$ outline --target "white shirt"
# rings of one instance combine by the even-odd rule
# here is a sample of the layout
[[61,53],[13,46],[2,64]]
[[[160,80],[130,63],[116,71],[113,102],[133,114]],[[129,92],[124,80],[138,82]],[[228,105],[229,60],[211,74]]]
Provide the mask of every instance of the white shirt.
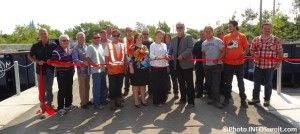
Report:
[[[150,57],[151,59],[160,58],[165,58],[168,52],[167,53],[167,48],[165,43],[162,43],[158,44],[155,42],[151,44],[150,47]],[[166,60],[152,60],[150,63],[151,66],[164,67],[168,66],[168,61]]]

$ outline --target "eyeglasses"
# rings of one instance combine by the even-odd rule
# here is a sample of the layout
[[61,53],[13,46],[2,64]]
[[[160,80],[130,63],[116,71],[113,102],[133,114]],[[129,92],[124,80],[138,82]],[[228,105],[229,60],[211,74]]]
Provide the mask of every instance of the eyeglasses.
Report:
[[148,35],[150,34],[144,33],[142,34],[144,35]]
[[100,39],[100,37],[93,37],[93,39]]
[[113,37],[120,37],[120,35],[113,35]]
[[182,29],[184,27],[176,27],[176,29]]
[[59,40],[62,42],[69,42],[69,40]]

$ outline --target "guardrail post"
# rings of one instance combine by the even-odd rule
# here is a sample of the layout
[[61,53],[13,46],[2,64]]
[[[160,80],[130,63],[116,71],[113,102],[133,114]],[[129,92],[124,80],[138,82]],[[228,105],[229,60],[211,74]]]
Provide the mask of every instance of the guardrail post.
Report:
[[18,61],[14,61],[14,71],[15,77],[16,91],[17,95],[20,95],[21,90],[20,89],[20,81],[19,72],[19,68]]
[[36,72],[36,68],[37,64],[38,63],[34,62],[34,70],[35,82],[35,86],[38,87],[38,76]]
[[280,94],[281,94],[282,82],[282,64],[280,64],[279,68],[277,70],[277,87],[276,85],[277,89],[277,93]]

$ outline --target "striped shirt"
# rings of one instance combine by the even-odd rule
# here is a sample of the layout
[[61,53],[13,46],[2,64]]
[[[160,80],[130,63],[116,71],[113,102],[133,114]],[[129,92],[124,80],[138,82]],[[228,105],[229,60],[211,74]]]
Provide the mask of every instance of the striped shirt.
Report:
[[[68,48],[66,48],[66,52],[61,46],[58,46],[52,53],[51,61],[52,60],[62,62],[71,62],[71,63],[73,62],[72,57],[72,50]],[[70,66],[72,67],[57,67],[55,68],[57,72],[62,71],[70,71],[74,70],[74,66]]]
[[[277,53],[284,50],[283,49],[278,37],[271,35],[270,35],[270,38],[266,39],[263,39],[262,36],[259,36],[253,39],[250,49],[254,51],[255,52],[255,56],[259,58],[277,58]],[[261,69],[266,69],[273,68],[276,64],[277,61],[275,60],[261,59],[259,60],[255,60],[255,66]]]

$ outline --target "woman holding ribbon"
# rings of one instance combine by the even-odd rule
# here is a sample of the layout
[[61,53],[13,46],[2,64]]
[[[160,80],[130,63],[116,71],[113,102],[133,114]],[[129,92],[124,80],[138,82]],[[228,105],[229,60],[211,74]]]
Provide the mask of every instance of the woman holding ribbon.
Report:
[[129,66],[130,77],[134,99],[134,104],[136,108],[140,108],[139,99],[139,93],[141,96],[141,103],[144,107],[148,105],[145,99],[145,95],[146,85],[148,84],[149,74],[149,70],[150,66],[149,61],[150,57],[149,56],[149,52],[147,46],[143,45],[142,42],[143,36],[141,33],[137,33],[134,37],[134,45],[128,48],[127,52],[130,59]]
[[151,66],[151,72],[153,88],[153,104],[157,106],[157,107],[161,107],[166,103],[168,92],[168,84],[169,77],[168,79],[169,67],[168,60],[165,59],[168,58],[167,53],[168,53],[166,44],[162,42],[163,36],[163,31],[159,30],[158,29],[155,33],[156,38],[154,43],[151,44],[150,49],[150,57],[152,61],[150,62]]

